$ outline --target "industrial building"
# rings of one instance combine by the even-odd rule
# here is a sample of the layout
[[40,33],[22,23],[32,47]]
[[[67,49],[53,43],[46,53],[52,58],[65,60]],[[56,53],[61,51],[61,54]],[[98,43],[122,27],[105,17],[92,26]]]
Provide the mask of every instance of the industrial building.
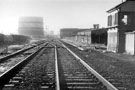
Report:
[[43,23],[44,25],[43,20],[43,18],[41,17],[21,17],[19,20],[19,25],[18,32],[19,34],[29,36],[33,38],[39,38],[44,37],[44,30]]
[[107,28],[99,28],[99,24],[93,24],[93,28],[74,28],[70,29],[72,28],[61,29],[60,32],[61,38],[68,39],[82,43],[84,45],[88,45],[88,46],[92,44],[102,44],[107,45]]
[[63,38],[74,39],[74,38],[77,34],[80,30],[81,32],[81,29],[75,28],[63,28],[61,29],[60,30],[60,37]]
[[78,32],[76,36],[78,38],[76,40],[87,45],[96,44],[102,44],[107,45],[107,28],[93,28],[89,29],[82,29],[82,31]]

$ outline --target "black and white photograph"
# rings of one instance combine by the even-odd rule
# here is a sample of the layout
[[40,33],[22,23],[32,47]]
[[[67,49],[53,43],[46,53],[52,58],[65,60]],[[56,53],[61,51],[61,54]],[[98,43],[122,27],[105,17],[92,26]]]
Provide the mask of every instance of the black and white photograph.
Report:
[[135,90],[135,0],[0,0],[0,90]]

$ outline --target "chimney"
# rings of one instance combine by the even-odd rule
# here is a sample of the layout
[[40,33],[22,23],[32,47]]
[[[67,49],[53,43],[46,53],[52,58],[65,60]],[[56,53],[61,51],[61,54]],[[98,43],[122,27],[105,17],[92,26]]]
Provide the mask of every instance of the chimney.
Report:
[[99,24],[93,24],[94,29],[99,29]]

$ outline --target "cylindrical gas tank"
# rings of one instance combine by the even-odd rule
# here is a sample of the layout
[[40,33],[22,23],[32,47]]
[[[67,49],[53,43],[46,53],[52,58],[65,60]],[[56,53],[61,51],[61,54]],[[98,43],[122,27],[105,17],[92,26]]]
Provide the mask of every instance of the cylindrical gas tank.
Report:
[[31,37],[36,36],[43,36],[44,34],[43,19],[42,17],[21,17],[19,20],[19,26],[18,30],[19,34],[29,36],[33,36]]

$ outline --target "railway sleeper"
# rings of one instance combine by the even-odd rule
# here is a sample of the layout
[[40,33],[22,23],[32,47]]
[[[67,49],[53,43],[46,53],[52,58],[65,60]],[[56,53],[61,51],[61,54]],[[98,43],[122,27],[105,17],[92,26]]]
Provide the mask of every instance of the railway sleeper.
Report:
[[73,79],[67,78],[66,81],[70,82],[74,81],[72,82],[93,82],[93,79],[85,79],[81,78],[75,79],[77,78]]
[[67,88],[70,90],[96,90],[98,89],[90,86],[84,87],[86,86],[68,86]]
[[124,87],[117,87],[118,90],[128,90]]
[[3,90],[12,90],[13,89],[15,85],[13,84],[6,84],[5,83],[4,88]]
[[[102,83],[96,82],[95,84],[94,82],[88,82],[86,83],[86,82],[72,82],[72,83],[67,82],[67,88],[69,88],[70,87],[70,89],[73,89],[73,90],[78,90],[78,89],[85,90],[86,89],[86,90],[93,90],[94,89],[94,90],[107,90],[107,87],[103,85]],[[72,87],[72,88],[71,88]]]

